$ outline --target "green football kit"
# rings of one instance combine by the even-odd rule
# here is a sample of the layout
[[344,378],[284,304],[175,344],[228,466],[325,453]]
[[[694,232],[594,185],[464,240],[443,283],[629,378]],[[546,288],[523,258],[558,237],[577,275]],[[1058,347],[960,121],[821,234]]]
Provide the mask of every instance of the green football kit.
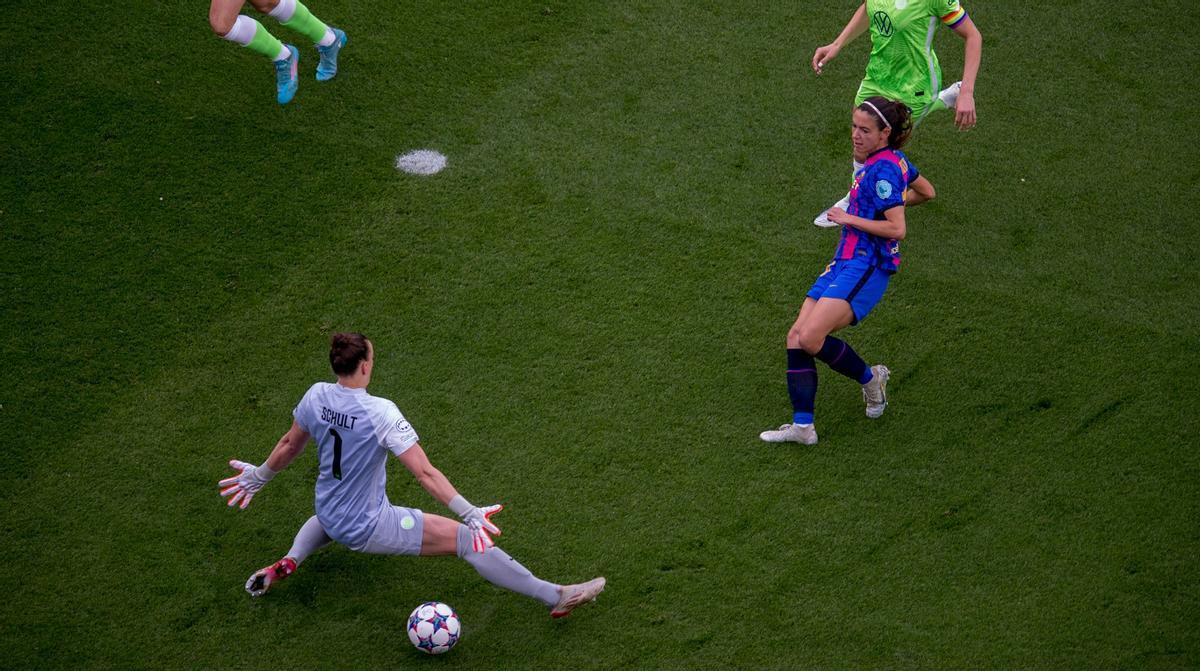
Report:
[[945,107],[936,97],[943,86],[941,68],[932,46],[934,34],[939,23],[951,28],[957,27],[968,16],[958,0],[865,0],[872,47],[864,78],[856,96],[856,107],[869,97],[877,95],[904,102],[912,111],[914,125],[931,111]]

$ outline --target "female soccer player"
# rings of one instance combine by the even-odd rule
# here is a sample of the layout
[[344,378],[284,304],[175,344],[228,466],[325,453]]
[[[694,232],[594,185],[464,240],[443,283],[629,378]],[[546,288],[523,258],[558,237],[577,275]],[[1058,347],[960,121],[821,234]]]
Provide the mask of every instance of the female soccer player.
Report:
[[[263,595],[274,583],[290,575],[309,554],[335,540],[356,551],[374,554],[427,556],[457,554],[491,583],[541,601],[554,617],[564,617],[579,605],[594,600],[606,585],[603,576],[577,585],[558,585],[540,579],[494,544],[490,535],[501,532],[489,518],[503,509],[499,504],[480,508],[470,504],[430,462],[419,443],[416,432],[392,402],[366,393],[374,367],[373,344],[360,333],[337,333],[331,339],[330,361],[338,382],[318,382],[311,387],[293,411],[294,422],[261,466],[230,460],[239,474],[220,481],[221,495],[229,497],[228,505],[246,507],[257,492],[301,453],[311,438],[319,445],[319,467],[316,486],[315,514],[302,525],[287,556],[251,575],[245,589],[253,596]],[[390,505],[385,490],[387,453],[397,457],[430,495],[461,517],[463,523],[416,509]]]
[[[209,19],[212,30],[220,37],[247,47],[273,61],[276,71],[278,104],[286,104],[292,99],[298,87],[298,70],[299,51],[290,44],[285,45],[273,36],[256,20],[240,13],[247,0],[211,0]],[[330,27],[319,20],[298,0],[249,0],[254,8],[274,18],[284,25],[310,38],[316,45],[320,58],[316,71],[316,78],[321,82],[336,76],[338,53],[348,40],[343,30]]]
[[[880,96],[902,102],[912,111],[914,127],[932,111],[945,108],[955,109],[955,122],[962,131],[972,128],[976,122],[976,109],[973,94],[981,57],[982,35],[957,0],[865,0],[833,42],[816,49],[812,61],[813,70],[819,75],[827,63],[838,55],[842,48],[870,28],[872,47],[865,74],[856,96],[855,106],[871,96]],[[941,91],[942,74],[938,58],[931,45],[938,21],[950,28],[964,40],[964,61],[962,79]],[[824,227],[835,226],[827,210],[816,217],[813,224]],[[846,197],[834,206],[845,210],[848,204]],[[856,161],[854,167],[855,174],[862,166]]]
[[818,377],[814,357],[862,385],[867,417],[880,418],[887,404],[886,385],[890,371],[883,365],[868,366],[847,343],[829,334],[861,321],[880,300],[900,262],[899,241],[906,237],[905,208],[934,198],[933,186],[899,150],[912,132],[912,116],[905,104],[875,96],[865,99],[852,113],[852,141],[854,158],[864,166],[855,174],[848,210],[832,207],[829,217],[843,228],[833,259],[808,291],[798,316],[787,335],[787,385],[793,408],[793,422],[759,434],[766,442],[795,442],[811,445],[818,441],[813,419]]

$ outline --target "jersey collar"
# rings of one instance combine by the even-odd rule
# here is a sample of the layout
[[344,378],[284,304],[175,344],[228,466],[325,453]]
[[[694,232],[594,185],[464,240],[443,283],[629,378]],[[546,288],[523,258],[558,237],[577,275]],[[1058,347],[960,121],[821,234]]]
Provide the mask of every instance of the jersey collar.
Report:
[[864,166],[870,164],[878,160],[880,154],[884,152],[889,152],[893,150],[885,144],[885,146],[869,154],[863,162]]

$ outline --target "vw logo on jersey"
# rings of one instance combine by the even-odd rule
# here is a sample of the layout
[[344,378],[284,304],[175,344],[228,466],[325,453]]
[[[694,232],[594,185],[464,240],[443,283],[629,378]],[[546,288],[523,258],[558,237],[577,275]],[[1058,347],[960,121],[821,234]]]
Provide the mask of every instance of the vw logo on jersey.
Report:
[[892,194],[893,190],[892,184],[885,180],[878,180],[875,186],[875,190],[878,197],[885,200],[889,198]]
[[894,5],[897,10],[904,10],[908,4],[908,0],[895,0]]
[[884,37],[890,37],[893,31],[892,21],[889,15],[885,12],[881,10],[874,13],[872,18],[872,22],[880,35]]

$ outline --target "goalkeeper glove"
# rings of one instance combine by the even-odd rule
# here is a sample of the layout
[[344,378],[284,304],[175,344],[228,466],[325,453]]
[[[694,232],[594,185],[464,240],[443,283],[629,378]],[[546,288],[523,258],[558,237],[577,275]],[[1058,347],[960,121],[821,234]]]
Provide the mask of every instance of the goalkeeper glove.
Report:
[[231,460],[228,465],[241,471],[240,474],[219,481],[220,493],[223,497],[228,497],[228,506],[239,505],[240,509],[245,509],[250,503],[255,494],[277,474],[265,463],[259,466],[235,460]]
[[471,532],[473,550],[482,554],[487,548],[495,546],[490,534],[501,535],[501,530],[489,520],[491,516],[503,510],[503,506],[498,504],[480,508],[473,505],[460,495],[456,495],[448,504],[448,507],[460,517]]

